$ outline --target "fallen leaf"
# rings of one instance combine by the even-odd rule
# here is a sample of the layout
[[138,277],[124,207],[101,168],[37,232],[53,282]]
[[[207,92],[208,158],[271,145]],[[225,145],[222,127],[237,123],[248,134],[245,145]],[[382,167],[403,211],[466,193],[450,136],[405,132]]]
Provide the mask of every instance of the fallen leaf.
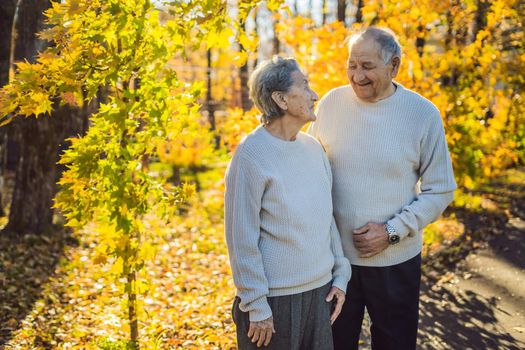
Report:
[[525,327],[513,327],[514,330],[520,333],[525,333]]

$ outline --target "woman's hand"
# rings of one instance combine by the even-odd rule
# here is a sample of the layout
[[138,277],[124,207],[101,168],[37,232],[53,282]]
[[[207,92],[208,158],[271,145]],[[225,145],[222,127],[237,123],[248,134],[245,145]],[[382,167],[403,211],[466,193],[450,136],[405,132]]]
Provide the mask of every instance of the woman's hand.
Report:
[[326,298],[327,303],[332,301],[335,296],[336,300],[336,304],[334,305],[330,320],[331,320],[331,324],[333,324],[339,315],[342,309],[345,299],[345,293],[340,289],[334,286],[332,286]]
[[275,331],[273,322],[273,318],[272,316],[265,320],[254,322],[250,322],[249,330],[248,333],[248,337],[251,338],[252,343],[257,343],[257,347],[266,346],[271,342],[272,335]]

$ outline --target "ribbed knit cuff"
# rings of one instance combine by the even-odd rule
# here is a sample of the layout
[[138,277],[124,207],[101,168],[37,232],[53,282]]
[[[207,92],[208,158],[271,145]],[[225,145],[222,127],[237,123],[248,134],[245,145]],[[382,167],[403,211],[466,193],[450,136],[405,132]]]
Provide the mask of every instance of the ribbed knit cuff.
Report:
[[346,291],[348,283],[349,279],[348,281],[345,277],[339,276],[337,277],[335,277],[332,282],[332,286],[336,287],[341,290],[346,294]]
[[391,225],[399,235],[401,240],[408,236],[410,231],[409,227],[405,225],[401,219],[397,216],[387,222],[387,224]]
[[272,316],[272,311],[267,301],[267,299],[265,296],[251,302],[249,306],[252,310],[249,311],[249,318],[251,322],[256,322],[260,321],[265,320]]

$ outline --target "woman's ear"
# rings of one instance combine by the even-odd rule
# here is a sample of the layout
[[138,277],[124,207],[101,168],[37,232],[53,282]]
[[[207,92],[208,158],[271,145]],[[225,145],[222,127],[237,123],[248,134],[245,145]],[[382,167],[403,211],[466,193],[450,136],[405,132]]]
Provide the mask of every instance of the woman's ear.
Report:
[[283,110],[287,110],[287,102],[283,92],[279,91],[274,91],[273,93],[272,91],[271,97],[276,104]]

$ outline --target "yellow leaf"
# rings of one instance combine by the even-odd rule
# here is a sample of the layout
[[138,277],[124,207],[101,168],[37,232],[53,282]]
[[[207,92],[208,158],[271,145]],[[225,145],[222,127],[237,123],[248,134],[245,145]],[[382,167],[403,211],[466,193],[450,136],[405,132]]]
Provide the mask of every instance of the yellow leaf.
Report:
[[36,92],[31,95],[31,98],[34,103],[35,108],[34,108],[33,112],[35,116],[39,116],[40,114],[44,114],[52,111],[52,103],[48,98],[48,96],[43,93],[39,92]]
[[239,67],[243,66],[247,62],[248,58],[248,53],[244,51],[240,52],[234,57],[234,63]]
[[97,252],[93,260],[93,263],[96,264],[103,265],[107,263],[107,255],[101,252]]

